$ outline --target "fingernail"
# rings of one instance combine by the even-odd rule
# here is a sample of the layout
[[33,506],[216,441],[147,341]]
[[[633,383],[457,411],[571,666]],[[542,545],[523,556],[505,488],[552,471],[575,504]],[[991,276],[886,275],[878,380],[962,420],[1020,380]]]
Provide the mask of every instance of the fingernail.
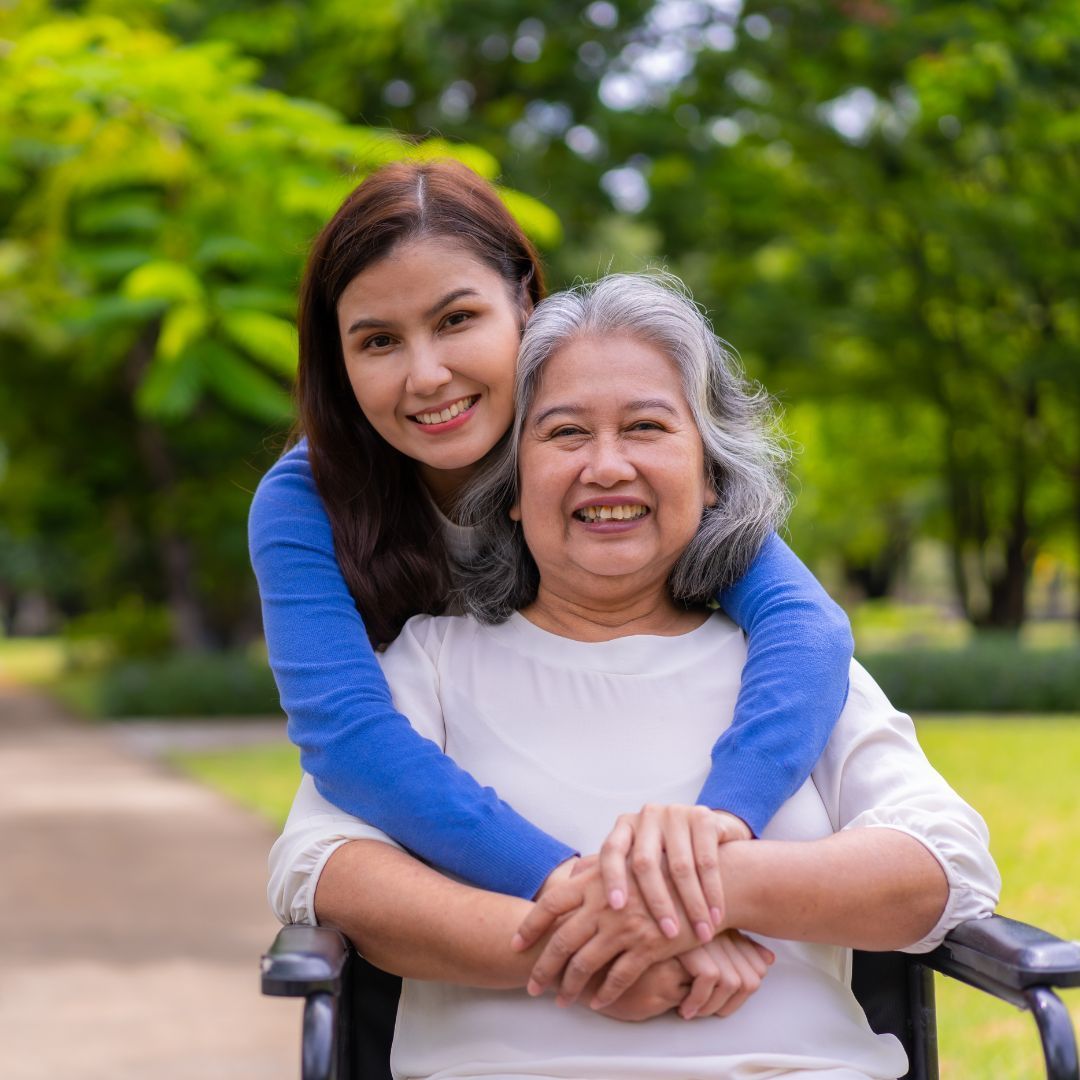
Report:
[[680,1010],[680,1014],[684,1020],[692,1020],[697,1014],[697,1009],[690,1008],[684,1011]]
[[526,990],[529,995],[535,997],[543,993],[543,988],[539,983],[532,979],[530,979],[527,984]]
[[703,921],[695,924],[695,930],[699,940],[703,943],[707,943],[713,939],[713,928],[707,923]]
[[511,941],[511,946],[513,950],[518,951],[522,950],[525,946],[525,942],[523,937],[519,933],[515,933]]
[[589,1004],[590,1009],[595,1010],[603,1009],[608,1003],[597,997],[594,997]]
[[555,999],[556,1005],[560,1008],[566,1008],[570,1004],[569,1000],[562,995],[563,994],[558,994]]
[[662,932],[668,939],[674,939],[678,934],[678,926],[675,920],[669,917],[664,917],[659,924]]
[[615,889],[609,895],[609,903],[611,908],[615,910],[621,910],[625,903],[625,895],[621,890]]
[[712,907],[710,910],[710,916],[715,927],[719,927],[722,921],[722,917],[720,909],[716,907]]

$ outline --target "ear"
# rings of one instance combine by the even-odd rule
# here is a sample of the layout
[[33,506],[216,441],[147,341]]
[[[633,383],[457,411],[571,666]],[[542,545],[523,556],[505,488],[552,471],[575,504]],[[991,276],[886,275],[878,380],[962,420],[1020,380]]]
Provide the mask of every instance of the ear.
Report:
[[515,501],[515,503],[509,508],[508,515],[511,520],[520,523],[521,519],[520,501]]
[[711,508],[718,505],[718,497],[714,488],[711,482],[707,481],[704,504],[706,508]]

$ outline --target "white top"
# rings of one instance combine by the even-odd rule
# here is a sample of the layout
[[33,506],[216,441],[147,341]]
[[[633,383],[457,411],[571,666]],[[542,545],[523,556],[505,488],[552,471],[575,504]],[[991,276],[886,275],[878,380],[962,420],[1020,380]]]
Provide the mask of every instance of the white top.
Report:
[[[415,617],[380,658],[399,710],[483,784],[493,785],[522,815],[583,852],[595,851],[621,812],[638,810],[644,802],[692,803],[708,771],[711,746],[732,715],[745,659],[744,636],[720,615],[679,637],[634,636],[592,645],[555,636],[517,615],[501,626],[485,626],[468,617]],[[405,979],[392,1058],[394,1076],[686,1080],[690,1078],[761,1078],[812,1069],[817,1080],[854,1077],[895,1078],[906,1070],[905,1055],[895,1038],[873,1034],[849,989],[850,949],[761,938],[778,956],[758,992],[730,1018],[686,1021],[671,1013],[640,1024],[620,1023],[581,1007],[558,1009],[550,996],[534,1000],[522,991],[483,990]],[[762,836],[768,839],[815,839],[849,827],[890,827],[915,836],[938,858],[949,880],[949,900],[938,926],[909,952],[930,950],[954,924],[992,912],[1000,882],[988,850],[985,823],[940,777],[919,749],[910,719],[894,710],[864,670],[853,662],[848,703],[812,776],[782,808]],[[313,899],[320,871],[335,847],[353,838],[390,838],[325,801],[305,776],[284,831],[271,852],[269,897],[282,921],[315,923]]]

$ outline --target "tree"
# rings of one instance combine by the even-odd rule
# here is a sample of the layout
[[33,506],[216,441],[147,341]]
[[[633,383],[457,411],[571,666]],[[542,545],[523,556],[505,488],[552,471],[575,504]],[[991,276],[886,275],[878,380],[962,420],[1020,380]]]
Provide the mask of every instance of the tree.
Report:
[[[249,494],[268,460],[267,435],[277,447],[292,415],[288,386],[296,363],[294,296],[306,243],[366,170],[398,157],[452,154],[492,177],[498,164],[482,149],[432,140],[418,145],[388,131],[347,124],[334,111],[256,85],[257,66],[220,41],[181,45],[158,30],[135,28],[108,16],[53,17],[44,9],[21,13],[16,45],[0,56],[0,207],[6,235],[0,255],[5,300],[0,319],[6,361],[0,376],[0,418],[6,473],[0,474],[8,518],[8,564],[33,539],[39,569],[30,575],[67,614],[136,597],[168,603],[178,645],[202,649],[251,630],[252,589],[246,569],[243,521]],[[547,207],[510,190],[505,195],[528,229],[546,239],[558,225]],[[55,580],[48,567],[67,560]]]

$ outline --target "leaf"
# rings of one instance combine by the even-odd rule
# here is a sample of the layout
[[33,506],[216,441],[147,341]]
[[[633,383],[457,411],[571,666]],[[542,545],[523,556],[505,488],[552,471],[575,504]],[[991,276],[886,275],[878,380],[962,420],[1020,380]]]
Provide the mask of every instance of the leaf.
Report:
[[208,317],[205,307],[200,303],[182,303],[171,308],[164,316],[156,350],[156,359],[167,364],[176,361],[178,357],[204,334],[208,324]]
[[227,337],[244,352],[274,371],[290,377],[295,374],[298,355],[297,329],[288,321],[260,311],[246,310],[225,313],[222,318],[222,325]]
[[275,381],[252,366],[227,347],[213,342],[207,342],[199,351],[205,381],[214,391],[216,396],[242,413],[262,421],[279,422],[291,418],[293,411],[291,398]]
[[129,273],[120,286],[121,293],[131,299],[157,299],[171,302],[202,301],[204,294],[203,286],[195,274],[186,266],[178,262],[160,260],[146,263]]
[[172,363],[154,363],[140,384],[136,393],[136,406],[139,412],[145,416],[163,420],[179,420],[187,416],[195,406],[202,388],[202,364],[198,354],[192,351]]
[[499,192],[500,197],[527,235],[539,245],[546,248],[556,247],[562,242],[563,234],[561,222],[555,212],[539,201],[516,190],[501,188]]

